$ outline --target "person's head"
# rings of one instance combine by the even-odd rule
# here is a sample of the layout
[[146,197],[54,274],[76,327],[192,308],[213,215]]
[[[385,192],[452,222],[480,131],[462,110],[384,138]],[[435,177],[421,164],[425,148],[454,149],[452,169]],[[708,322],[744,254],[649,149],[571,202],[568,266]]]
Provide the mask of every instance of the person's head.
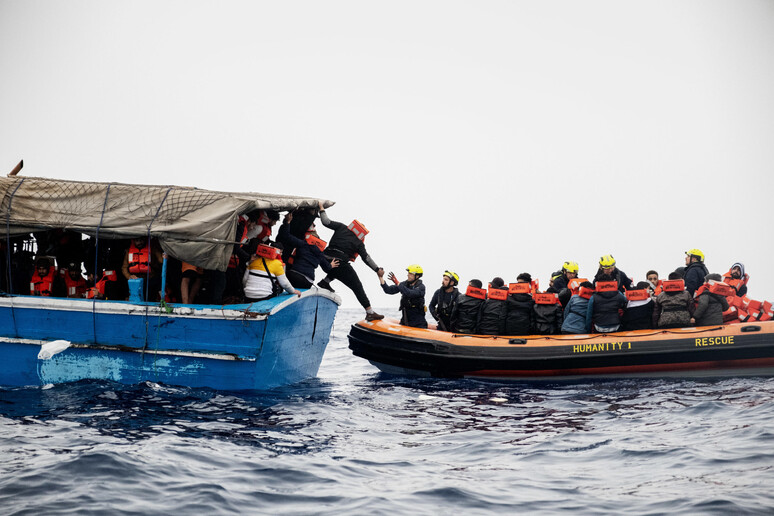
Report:
[[473,279],[469,281],[468,285],[473,287],[476,288],[482,288],[483,284],[481,280],[477,279]]
[[711,273],[706,275],[705,276],[705,282],[713,281],[717,282],[721,282],[723,277],[719,274],[715,273]]
[[677,274],[679,277],[676,279],[683,279],[685,274],[685,267],[679,267],[669,275],[669,279],[673,279],[671,277],[672,274]]
[[139,238],[134,238],[132,241],[134,245],[137,249],[141,249],[145,247],[147,243],[147,242],[146,238],[142,237],[137,237]]
[[459,281],[459,276],[455,273],[448,270],[444,272],[442,280],[442,288],[450,288],[458,285]]
[[741,263],[737,262],[732,265],[731,272],[731,277],[735,279],[742,279],[745,273],[744,270],[744,265]]
[[67,267],[68,275],[73,279],[77,279],[81,277],[81,268],[80,263],[78,263],[72,262],[68,264],[68,269]]
[[579,271],[579,267],[577,263],[571,261],[567,261],[563,263],[562,271],[568,279],[572,279],[577,277]]
[[635,289],[640,290],[647,289],[650,285],[649,283],[645,281],[641,281],[636,284]]
[[531,275],[525,272],[520,274],[517,277],[517,282],[520,283],[531,283],[532,281]]
[[613,277],[611,274],[603,273],[599,278],[599,282],[613,281]]
[[558,278],[563,275],[562,271],[556,271],[551,274],[549,282],[549,286],[553,286],[554,281]]
[[612,255],[608,254],[601,257],[599,261],[599,265],[601,270],[606,274],[612,274],[615,269],[616,265],[616,260]]
[[704,255],[702,251],[695,248],[685,252],[686,258],[686,266],[692,263],[703,262],[704,260]]
[[264,214],[263,218],[261,220],[262,223],[269,227],[273,227],[280,218],[279,212],[275,210],[271,209],[266,209],[268,210],[263,210]]
[[654,270],[651,270],[646,273],[646,277],[647,281],[654,285],[658,284],[659,278],[658,272]]
[[51,261],[46,257],[38,257],[35,263],[35,266],[39,276],[46,276],[49,272],[51,265]]
[[406,270],[408,274],[408,283],[412,283],[420,278],[423,274],[423,270],[419,264],[413,264],[408,266]]
[[490,283],[490,285],[494,288],[500,288],[504,286],[504,280],[500,277],[494,277]]
[[585,288],[593,290],[594,288],[594,284],[589,281],[585,281],[580,284],[580,287],[585,287]]
[[679,272],[675,271],[671,273],[670,273],[668,277],[669,280],[678,280],[683,279],[683,277]]

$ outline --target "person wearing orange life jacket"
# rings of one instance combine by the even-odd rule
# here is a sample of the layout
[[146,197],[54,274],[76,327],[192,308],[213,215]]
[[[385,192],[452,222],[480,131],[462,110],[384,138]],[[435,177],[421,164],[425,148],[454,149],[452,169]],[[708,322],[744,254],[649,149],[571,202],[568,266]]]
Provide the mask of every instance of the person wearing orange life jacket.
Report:
[[479,322],[481,307],[486,299],[486,291],[482,289],[482,282],[478,279],[473,279],[469,281],[465,294],[461,294],[458,298],[451,315],[451,331],[466,334],[474,334]]
[[609,254],[601,257],[599,263],[599,268],[593,281],[595,285],[600,279],[603,274],[611,275],[612,281],[616,281],[618,284],[618,290],[622,292],[631,288],[632,284],[632,280],[624,272],[617,268],[615,258]]
[[281,244],[258,244],[254,255],[245,272],[243,280],[244,284],[245,300],[250,303],[265,300],[281,294],[283,290],[289,294],[301,296],[301,293],[292,286],[286,277],[284,265],[281,259],[282,252]]
[[747,284],[750,276],[745,273],[745,269],[743,264],[739,262],[733,264],[729,271],[723,275],[723,281],[731,286],[735,288],[737,297],[744,297],[747,292]]
[[592,316],[591,324],[594,331],[601,333],[617,332],[620,328],[621,322],[621,318],[626,307],[627,303],[626,297],[615,287],[621,283],[616,281],[615,277],[609,274],[602,274],[596,278],[595,287],[595,292],[592,296],[589,302],[589,310]]
[[543,335],[560,334],[563,320],[563,313],[562,306],[558,298],[558,293],[551,291],[553,287],[547,289],[546,293],[534,295],[535,304],[533,306],[533,333]]
[[152,243],[148,247],[148,241],[145,237],[132,238],[129,248],[125,252],[122,268],[122,274],[127,280],[142,278],[148,284],[144,285],[143,294],[144,296],[146,291],[150,300],[159,300],[161,282],[159,273],[163,260],[163,256],[161,251]]
[[487,299],[482,303],[479,322],[476,331],[477,334],[486,335],[503,335],[505,332],[505,325],[507,318],[507,299],[509,292],[509,288],[505,285],[504,280],[500,277],[494,277],[489,284]]
[[626,292],[627,304],[625,311],[622,318],[622,331],[631,331],[652,328],[652,323],[654,303],[649,291],[650,282],[638,282],[635,287]]
[[182,302],[184,304],[193,304],[199,291],[201,286],[202,278],[204,272],[202,268],[193,265],[187,262],[183,261],[181,263],[181,280],[180,287]]
[[81,298],[85,297],[87,290],[87,285],[86,280],[81,273],[81,263],[70,262],[68,265],[67,269],[63,270],[63,277],[66,289],[66,297],[71,298]]
[[314,221],[308,226],[303,239],[296,236],[290,230],[291,224],[294,218],[292,213],[287,213],[278,231],[277,240],[293,250],[292,254],[288,258],[288,265],[286,269],[286,275],[293,287],[308,289],[312,287],[315,277],[315,269],[319,266],[327,273],[341,264],[338,258],[329,259],[322,253],[326,243],[319,239]]
[[705,278],[705,284],[700,287],[695,294],[696,306],[693,313],[693,321],[696,326],[709,326],[722,325],[724,322],[722,313],[729,309],[729,304],[725,296],[712,292],[712,283],[722,283],[722,277],[718,274],[708,274]]
[[506,303],[506,318],[504,332],[505,335],[529,335],[532,331],[534,320],[533,307],[535,303],[531,294],[531,288],[532,278],[529,273],[524,272],[517,275],[517,283],[509,285],[509,293]]
[[65,291],[63,281],[52,264],[50,259],[46,257],[39,257],[36,261],[35,270],[30,280],[30,295],[36,296],[53,297],[64,297]]
[[591,329],[592,313],[589,306],[590,300],[594,292],[594,287],[591,282],[585,281],[580,284],[577,294],[572,296],[565,307],[563,321],[561,329],[563,334],[580,334],[589,333]]
[[653,270],[649,270],[646,274],[646,279],[649,285],[647,286],[649,292],[652,296],[656,296],[661,293],[661,287],[662,283],[660,279],[657,271]]
[[686,327],[690,326],[694,307],[692,295],[685,290],[684,282],[677,271],[669,274],[669,280],[664,282],[663,287],[664,291],[655,298],[655,302],[653,314],[653,328],[673,328]]
[[103,299],[116,300],[125,297],[125,294],[116,296],[116,289],[110,287],[117,285],[118,281],[118,276],[115,270],[105,270],[100,280],[95,283],[94,287],[89,288],[86,294],[87,299]]
[[336,221],[330,220],[321,201],[318,206],[320,219],[324,226],[334,231],[332,236],[324,252],[325,256],[329,259],[340,259],[339,266],[331,270],[326,277],[317,284],[321,287],[331,291],[330,281],[338,279],[353,291],[359,302],[366,311],[366,320],[371,321],[383,319],[383,315],[378,314],[373,310],[360,280],[356,272],[349,262],[354,260],[358,255],[376,274],[383,273],[383,269],[377,266],[366,250],[364,240],[368,232],[366,228],[356,220],[348,226]]

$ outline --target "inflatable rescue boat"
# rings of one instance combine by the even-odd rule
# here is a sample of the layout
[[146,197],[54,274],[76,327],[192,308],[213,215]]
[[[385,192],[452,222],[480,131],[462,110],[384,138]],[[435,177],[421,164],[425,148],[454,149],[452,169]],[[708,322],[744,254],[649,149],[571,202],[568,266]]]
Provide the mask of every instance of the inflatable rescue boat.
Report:
[[673,329],[643,330],[602,334],[510,336],[492,336],[461,334],[402,326],[394,318],[379,321],[361,321],[353,325],[349,334],[349,346],[354,355],[368,360],[382,371],[393,374],[451,378],[485,378],[532,381],[537,380],[570,380],[584,378],[679,377],[774,376],[774,320],[713,326]]

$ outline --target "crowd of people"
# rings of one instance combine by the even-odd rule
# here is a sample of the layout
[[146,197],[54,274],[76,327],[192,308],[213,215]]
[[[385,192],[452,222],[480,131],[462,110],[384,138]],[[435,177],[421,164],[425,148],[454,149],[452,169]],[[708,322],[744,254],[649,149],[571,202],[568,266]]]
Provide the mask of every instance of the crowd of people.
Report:
[[[326,275],[316,285],[332,291],[335,279],[351,289],[366,312],[367,322],[384,318],[375,312],[352,263],[358,257],[376,273],[385,294],[400,295],[401,324],[427,329],[427,310],[442,331],[487,335],[535,335],[568,334],[723,324],[732,306],[747,307],[746,295],[748,278],[742,263],[735,263],[725,275],[709,273],[700,249],[686,251],[684,264],[662,280],[656,270],[647,271],[646,281],[636,283],[618,267],[612,255],[601,256],[596,274],[591,280],[580,278],[578,264],[569,260],[552,276],[545,292],[528,272],[517,275],[516,282],[507,284],[501,277],[492,278],[485,289],[481,279],[470,280],[464,293],[459,291],[460,276],[447,270],[427,306],[422,267],[415,263],[407,267],[405,282],[378,266],[366,250],[364,240],[369,231],[356,219],[348,225],[330,219],[322,203],[315,209],[298,209],[285,215],[275,237],[271,239],[281,214],[274,210],[254,210],[239,217],[235,242],[226,272],[206,270],[163,253],[157,240],[150,238],[96,241],[65,230],[34,233],[38,257],[25,269],[30,248],[26,239],[15,237],[12,263],[0,286],[6,291],[24,294],[27,283],[30,295],[77,298],[82,297],[115,300],[128,299],[131,280],[142,280],[141,298],[153,301],[177,302],[221,305],[261,301],[284,293],[301,296],[300,289],[312,288],[318,266]],[[320,239],[315,223],[317,219],[332,232],[329,243]],[[161,293],[162,264],[167,262],[165,291]],[[744,306],[736,301],[737,297],[746,300]]]
[[[758,303],[755,315],[770,318],[772,314],[761,311],[759,303],[746,299],[748,277],[742,263],[734,263],[728,272],[723,275],[710,273],[704,263],[704,255],[698,248],[685,252],[685,267],[681,266],[662,280],[654,269],[646,273],[647,281],[634,283],[630,277],[618,268],[612,254],[600,258],[598,270],[592,280],[578,278],[579,264],[569,261],[564,263],[562,269],[552,274],[548,289],[543,292],[529,273],[519,273],[515,283],[506,284],[501,277],[492,278],[485,290],[480,279],[470,280],[464,293],[458,290],[459,276],[451,271],[444,271],[440,288],[434,292],[427,308],[440,330],[466,334],[519,336],[535,335],[603,333],[635,330],[720,325],[732,320],[737,321],[742,308]],[[396,284],[390,286],[379,273],[382,287],[387,294],[401,294],[401,324],[426,329],[425,287],[422,283],[422,268],[415,264],[407,268],[408,278],[399,283],[391,272],[387,277]],[[744,312],[745,319],[752,315]]]

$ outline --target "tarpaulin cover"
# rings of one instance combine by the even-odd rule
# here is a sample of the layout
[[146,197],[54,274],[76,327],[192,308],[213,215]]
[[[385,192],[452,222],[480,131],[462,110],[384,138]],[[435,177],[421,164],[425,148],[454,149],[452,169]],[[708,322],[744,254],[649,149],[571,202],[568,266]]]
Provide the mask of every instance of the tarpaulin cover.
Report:
[[15,176],[0,179],[0,190],[2,194],[3,234],[11,236],[47,229],[62,228],[107,238],[157,237],[164,251],[181,260],[206,269],[225,270],[232,252],[238,216],[254,209],[272,209],[283,211],[306,207],[316,207],[321,200],[327,208],[334,202],[315,198],[261,193],[232,193],[211,191],[188,187],[120,184],[116,183],[84,182]]

